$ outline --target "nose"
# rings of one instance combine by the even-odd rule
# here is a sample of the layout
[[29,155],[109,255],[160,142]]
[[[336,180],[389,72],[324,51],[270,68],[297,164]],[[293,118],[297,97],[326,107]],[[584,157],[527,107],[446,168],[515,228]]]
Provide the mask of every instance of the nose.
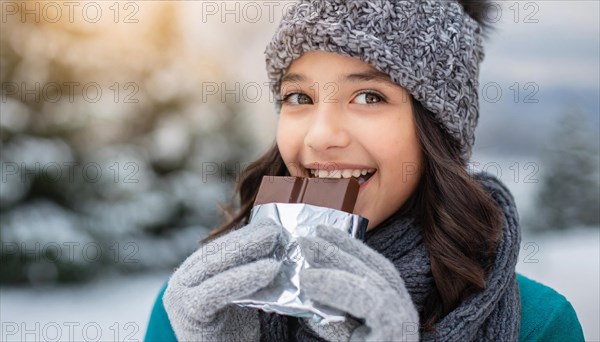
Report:
[[339,103],[332,103],[319,103],[314,110],[312,119],[308,130],[304,140],[305,145],[316,151],[323,152],[333,148],[341,148],[349,145],[351,140],[347,128],[347,120]]

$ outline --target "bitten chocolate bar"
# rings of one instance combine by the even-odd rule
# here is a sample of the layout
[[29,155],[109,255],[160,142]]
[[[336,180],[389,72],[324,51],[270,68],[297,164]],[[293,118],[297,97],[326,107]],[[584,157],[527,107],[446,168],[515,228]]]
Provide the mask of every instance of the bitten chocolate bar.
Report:
[[299,275],[301,270],[310,267],[296,241],[298,237],[316,236],[319,226],[324,225],[343,231],[355,238],[363,240],[368,224],[368,219],[353,213],[359,190],[359,185],[357,179],[330,179],[264,176],[250,215],[250,222],[266,220],[283,227],[283,245],[273,253],[272,259],[282,261],[281,271],[270,285],[255,293],[233,301],[236,305],[255,308],[284,315],[311,319],[317,323],[343,322],[346,318],[344,312],[319,304],[306,297],[300,286]]
[[352,214],[356,202],[359,190],[359,182],[354,178],[326,179],[313,178],[285,177],[264,176],[253,206],[270,203],[302,203],[339,210]]

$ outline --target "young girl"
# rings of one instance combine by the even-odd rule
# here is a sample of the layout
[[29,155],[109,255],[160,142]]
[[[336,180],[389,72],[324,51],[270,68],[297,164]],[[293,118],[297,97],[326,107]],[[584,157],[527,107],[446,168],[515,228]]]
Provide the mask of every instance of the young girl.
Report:
[[[483,57],[484,2],[445,0],[345,0],[301,1],[286,14],[266,51],[267,67],[279,115],[276,144],[245,171],[238,186],[241,208],[228,223],[210,233],[206,243],[179,267],[156,303],[146,336],[148,340],[288,341],[337,341],[358,340],[386,341],[427,340],[450,341],[583,340],[581,328],[570,302],[551,289],[515,273],[520,240],[519,219],[512,195],[500,181],[489,174],[469,172],[468,167],[478,116],[478,69]],[[346,313],[345,322],[325,324],[230,304],[233,300],[247,296],[269,285],[281,269],[281,262],[272,258],[274,249],[282,242],[283,227],[267,221],[249,223],[249,214],[263,175],[331,178],[356,177],[361,185],[354,212],[370,220],[364,242],[330,227],[319,226],[316,237],[299,238],[299,243],[312,267],[300,272],[300,285],[308,298]],[[311,257],[309,246],[325,249],[332,244],[337,247],[334,260]]]

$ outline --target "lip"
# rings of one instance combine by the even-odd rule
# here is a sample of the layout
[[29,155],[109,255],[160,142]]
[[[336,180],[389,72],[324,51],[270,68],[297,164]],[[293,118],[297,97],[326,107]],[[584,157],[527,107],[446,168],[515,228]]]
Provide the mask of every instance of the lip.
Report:
[[370,166],[358,164],[353,164],[337,162],[313,162],[301,165],[306,169],[319,169],[331,171],[332,170],[357,169],[377,169]]
[[360,191],[364,189],[374,178],[378,171],[376,170],[373,174],[367,181],[360,185],[359,190]]

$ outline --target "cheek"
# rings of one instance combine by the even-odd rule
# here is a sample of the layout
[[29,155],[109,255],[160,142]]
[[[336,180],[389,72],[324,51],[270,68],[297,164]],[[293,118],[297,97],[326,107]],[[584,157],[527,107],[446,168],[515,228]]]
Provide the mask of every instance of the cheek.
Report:
[[301,131],[300,129],[294,129],[294,125],[283,117],[280,117],[277,128],[276,137],[276,141],[281,155],[285,163],[288,164],[292,163],[296,159],[302,145],[302,140],[300,135]]
[[401,181],[405,183],[411,184],[415,182],[414,175],[418,176],[422,163],[421,147],[415,132],[409,128],[410,122],[402,126],[395,126],[389,125],[387,131],[379,130],[382,133],[374,141],[377,143],[371,145],[370,151],[377,161],[382,170],[382,175],[385,176],[385,181],[389,181],[389,176],[396,181]]

